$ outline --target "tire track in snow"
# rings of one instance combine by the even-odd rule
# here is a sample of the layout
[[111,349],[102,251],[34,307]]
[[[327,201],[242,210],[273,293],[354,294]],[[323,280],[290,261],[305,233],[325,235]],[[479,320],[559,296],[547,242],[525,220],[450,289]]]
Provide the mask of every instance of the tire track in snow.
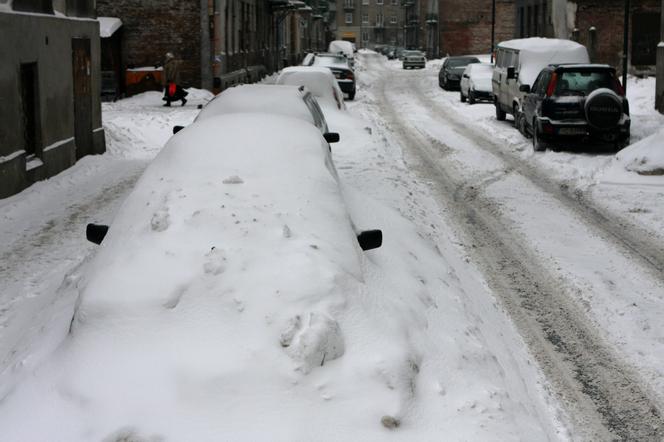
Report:
[[[394,88],[399,87],[394,74],[388,72],[375,87],[378,102],[396,137],[400,139],[410,162],[422,176],[431,181],[442,202],[453,209],[449,212],[463,231],[477,247],[470,252],[483,269],[487,279],[509,312],[538,362],[568,411],[577,435],[589,440],[663,440],[664,420],[635,374],[620,361],[591,327],[584,315],[566,293],[567,288],[546,269],[538,265],[534,255],[510,229],[509,221],[501,218],[500,210],[489,200],[480,196],[477,182],[468,182],[443,165],[441,159],[450,148],[413,128],[402,114],[391,106],[385,95],[386,83]],[[481,148],[502,159],[514,172],[529,178],[535,173],[516,160],[500,152],[500,145],[461,126],[460,131]],[[542,184],[548,181],[538,176],[534,184],[566,205],[579,206],[579,201],[567,195],[556,185],[552,189]],[[655,275],[660,275],[658,260],[641,259]],[[459,117],[449,116],[450,111],[435,105],[456,127],[460,125]],[[433,108],[433,104],[416,85],[417,98]],[[487,183],[500,178],[492,174]],[[373,66],[379,70],[385,66]]]

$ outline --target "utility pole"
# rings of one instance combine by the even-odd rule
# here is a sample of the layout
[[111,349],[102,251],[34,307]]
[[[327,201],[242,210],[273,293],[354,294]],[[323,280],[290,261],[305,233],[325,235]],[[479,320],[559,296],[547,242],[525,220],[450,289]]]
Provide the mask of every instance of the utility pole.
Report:
[[492,64],[494,61],[495,38],[495,32],[496,10],[496,0],[492,0],[492,15],[491,36],[490,60]]
[[623,51],[623,69],[622,78],[623,88],[626,94],[627,88],[627,82],[628,60],[629,29],[630,15],[630,0],[625,0],[624,5],[624,28]]
[[658,111],[664,114],[664,0],[662,0],[661,4],[660,39],[657,49],[657,66],[656,89],[656,98],[655,105]]

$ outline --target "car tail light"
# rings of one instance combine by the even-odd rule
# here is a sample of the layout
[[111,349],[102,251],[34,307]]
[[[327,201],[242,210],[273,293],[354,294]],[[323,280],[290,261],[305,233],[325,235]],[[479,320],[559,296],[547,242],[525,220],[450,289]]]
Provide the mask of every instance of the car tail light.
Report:
[[346,74],[346,78],[353,81],[354,77],[352,72],[349,72]]
[[614,91],[621,96],[624,96],[625,94],[624,88],[618,79],[614,76],[612,76],[612,80],[614,87]]
[[551,97],[554,93],[557,85],[558,79],[558,74],[554,71],[549,82],[546,93],[547,97]]

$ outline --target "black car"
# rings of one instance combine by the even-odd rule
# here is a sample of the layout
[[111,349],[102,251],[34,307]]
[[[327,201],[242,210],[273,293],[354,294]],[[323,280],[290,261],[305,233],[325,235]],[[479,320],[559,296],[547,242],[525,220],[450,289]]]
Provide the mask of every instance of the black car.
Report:
[[356,87],[355,74],[353,69],[350,65],[348,60],[344,55],[328,53],[316,53],[311,63],[312,66],[326,67],[329,68],[335,77],[340,88],[344,93],[348,94],[348,99],[353,100],[356,93]]
[[439,86],[446,90],[454,89],[459,90],[461,77],[467,65],[473,63],[480,63],[479,58],[464,56],[462,57],[447,57],[440,69],[439,74]]
[[610,145],[620,149],[629,143],[631,120],[629,114],[629,105],[622,86],[616,76],[615,69],[607,65],[587,64],[570,64],[566,65],[551,65],[542,70],[531,87],[522,84],[520,90],[526,93],[523,101],[522,110],[515,118],[516,125],[523,134],[532,136],[534,150],[540,151],[560,143],[574,143]]

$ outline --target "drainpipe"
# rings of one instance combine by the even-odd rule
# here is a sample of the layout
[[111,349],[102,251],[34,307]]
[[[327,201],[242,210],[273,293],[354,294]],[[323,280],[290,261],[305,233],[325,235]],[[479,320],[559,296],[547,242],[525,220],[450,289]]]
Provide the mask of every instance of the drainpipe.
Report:
[[213,85],[211,57],[210,31],[209,16],[209,4],[208,0],[200,0],[200,28],[201,32],[200,36],[201,42],[200,56],[201,68],[201,89],[212,90]]

